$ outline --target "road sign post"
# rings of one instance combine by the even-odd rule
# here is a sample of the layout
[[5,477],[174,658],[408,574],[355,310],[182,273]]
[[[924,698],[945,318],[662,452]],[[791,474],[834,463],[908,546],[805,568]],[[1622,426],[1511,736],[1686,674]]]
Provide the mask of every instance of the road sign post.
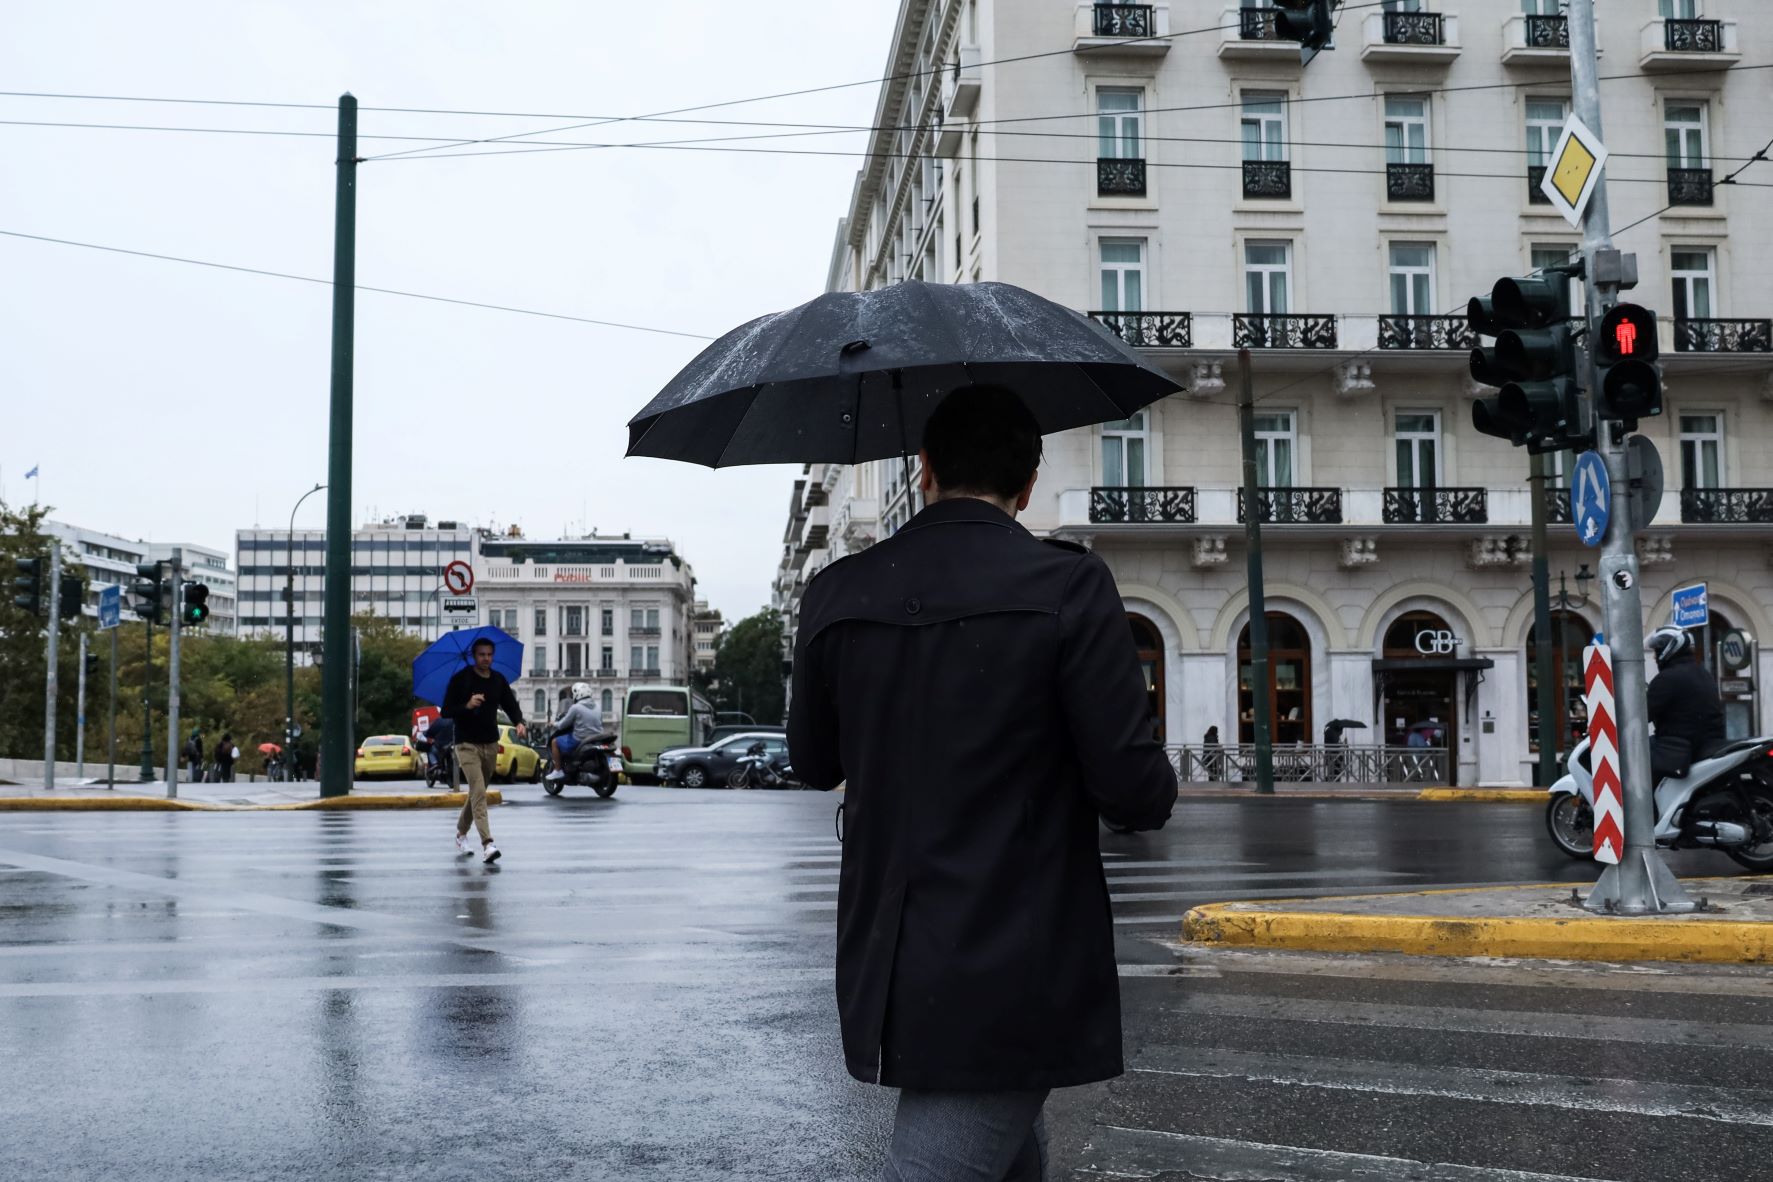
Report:
[[110,671],[108,700],[107,765],[106,787],[114,787],[116,755],[116,714],[118,647],[118,630],[121,623],[122,585],[111,585],[100,589],[98,607],[98,629],[110,632]]
[[1593,845],[1595,860],[1615,865],[1620,861],[1624,840],[1624,812],[1619,771],[1618,744],[1611,649],[1602,642],[1584,648],[1583,661],[1593,793]]
[[56,706],[59,689],[58,678],[58,636],[59,632],[62,560],[60,539],[52,537],[50,547],[49,582],[49,606],[47,622],[47,651],[45,729],[45,788],[54,788],[56,751]]

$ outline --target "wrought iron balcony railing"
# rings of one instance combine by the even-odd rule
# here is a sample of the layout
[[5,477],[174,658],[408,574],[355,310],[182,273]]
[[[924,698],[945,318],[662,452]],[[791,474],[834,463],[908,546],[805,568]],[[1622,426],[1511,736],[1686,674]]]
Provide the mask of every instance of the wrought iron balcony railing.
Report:
[[1734,320],[1699,318],[1695,319],[1677,319],[1674,323],[1674,347],[1677,352],[1736,353],[1773,353],[1773,319]]
[[1528,200],[1530,204],[1551,204],[1551,199],[1543,192],[1542,183],[1547,171],[1547,166],[1541,165],[1529,165],[1527,172],[1528,190]]
[[1334,315],[1245,313],[1233,316],[1233,348],[1248,348],[1336,349],[1337,345],[1337,327]]
[[1681,515],[1683,523],[1731,524],[1773,524],[1773,489],[1682,489],[1681,494]]
[[1718,20],[1696,19],[1666,19],[1665,24],[1665,49],[1671,52],[1720,53],[1723,49],[1722,21]]
[[650,626],[637,626],[631,625],[628,630],[628,635],[635,637],[655,637],[661,635],[661,629],[658,625]]
[[[1386,170],[1387,198],[1392,201],[1433,201],[1435,194],[1434,165],[1424,163],[1387,163]],[[1413,14],[1387,14],[1392,15],[1417,15]]]
[[1144,196],[1146,192],[1146,161],[1142,158],[1112,158],[1104,157],[1098,159],[1098,194],[1102,196]]
[[1276,25],[1274,9],[1265,7],[1243,7],[1240,11],[1240,38],[1246,40],[1281,41]]
[[1567,14],[1528,14],[1525,20],[1525,43],[1528,48],[1569,50],[1569,26]]
[[[1340,524],[1342,520],[1342,494],[1339,488],[1305,487],[1270,487],[1257,489],[1258,520],[1266,524]],[[1240,488],[1238,495],[1238,518],[1241,523],[1248,520],[1245,493]]]
[[1125,312],[1091,311],[1089,315],[1113,332],[1124,342],[1135,347],[1147,347],[1192,348],[1192,313],[1155,311]]
[[1548,485],[1544,491],[1546,521],[1550,524],[1571,524],[1574,519],[1570,498],[1570,491],[1567,487]]
[[1433,12],[1417,12],[1391,11],[1384,13],[1383,37],[1386,44],[1439,46],[1444,43],[1444,35],[1442,14]]
[[1487,524],[1487,494],[1485,488],[1441,488],[1387,487],[1383,494],[1383,520],[1389,524]]
[[1268,199],[1289,199],[1291,195],[1290,161],[1246,160],[1243,164],[1243,194],[1245,198]]
[[1378,322],[1378,343],[1381,350],[1471,350],[1478,346],[1477,336],[1471,330],[1468,318],[1461,314],[1445,315],[1380,315]]
[[1171,523],[1190,524],[1196,522],[1196,490],[1192,487],[1095,487],[1091,489],[1089,519],[1093,523],[1115,524],[1122,523]]
[[1110,37],[1143,38],[1151,37],[1154,32],[1153,5],[1110,3],[1095,3],[1094,9],[1093,31],[1095,36]]
[[1713,175],[1709,168],[1700,169],[1678,168],[1670,167],[1668,171],[1668,198],[1671,205],[1709,206],[1713,204]]

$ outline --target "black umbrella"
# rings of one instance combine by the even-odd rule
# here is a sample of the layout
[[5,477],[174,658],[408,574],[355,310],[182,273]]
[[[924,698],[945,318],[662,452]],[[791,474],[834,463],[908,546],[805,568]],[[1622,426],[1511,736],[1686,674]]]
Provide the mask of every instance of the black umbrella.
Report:
[[990,382],[1009,386],[1022,397],[1046,433],[1124,418],[1181,387],[1093,320],[1015,286],[999,283],[949,285],[908,281],[867,293],[827,293],[795,309],[759,318],[724,335],[682,370],[630,423],[629,455],[675,459],[716,467],[743,464],[824,462],[853,463],[915,452],[926,418],[947,392],[967,383]]

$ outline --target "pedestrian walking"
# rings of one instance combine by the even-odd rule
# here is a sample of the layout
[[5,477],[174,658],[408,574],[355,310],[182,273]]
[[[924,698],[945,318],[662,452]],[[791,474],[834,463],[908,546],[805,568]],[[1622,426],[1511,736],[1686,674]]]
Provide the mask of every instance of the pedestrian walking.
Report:
[[200,729],[194,729],[181,750],[192,780],[200,783],[203,778],[203,761],[205,749]]
[[1044,1178],[1046,1151],[1042,1109],[1050,1089],[1107,1080],[1123,1071],[1118,984],[1109,901],[1098,848],[1099,820],[1127,829],[1159,829],[1178,798],[1175,774],[1148,723],[1146,689],[1114,580],[1102,559],[1073,543],[1036,539],[1014,519],[1029,504],[1042,447],[1038,422],[1015,392],[981,384],[948,393],[924,427],[921,487],[928,505],[891,538],[826,568],[805,590],[794,663],[789,742],[796,775],[811,787],[830,789],[847,780],[837,936],[836,988],[847,1070],[858,1079],[901,1089],[883,1177],[891,1182]]
[[230,734],[225,732],[214,750],[214,761],[217,782],[233,782],[233,766],[240,754]]
[[468,798],[457,821],[456,849],[459,853],[472,855],[475,851],[467,836],[471,824],[477,831],[484,863],[496,862],[501,855],[492,838],[486,804],[486,784],[496,773],[499,738],[498,713],[503,708],[520,739],[527,733],[519,703],[506,678],[492,667],[496,644],[489,638],[476,639],[471,650],[473,663],[450,677],[441,707],[441,715],[455,723],[454,757],[468,784]]

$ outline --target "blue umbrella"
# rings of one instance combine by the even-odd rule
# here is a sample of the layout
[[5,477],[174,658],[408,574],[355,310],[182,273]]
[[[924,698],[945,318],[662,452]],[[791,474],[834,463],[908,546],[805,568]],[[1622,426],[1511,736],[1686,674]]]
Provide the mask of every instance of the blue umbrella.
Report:
[[498,627],[483,626],[446,633],[413,660],[413,694],[418,699],[441,705],[449,681],[459,670],[473,665],[472,646],[477,640],[488,639],[495,645],[492,669],[514,683],[521,675],[524,645]]

